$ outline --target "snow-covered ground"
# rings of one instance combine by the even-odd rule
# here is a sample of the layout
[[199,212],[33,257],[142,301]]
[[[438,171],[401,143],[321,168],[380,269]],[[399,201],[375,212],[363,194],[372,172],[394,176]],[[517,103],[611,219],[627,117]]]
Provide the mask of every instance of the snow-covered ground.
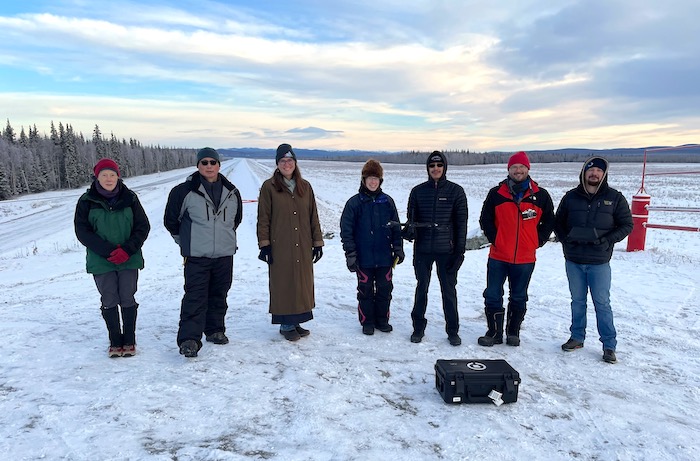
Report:
[[[205,345],[196,359],[180,357],[175,342],[183,284],[181,257],[161,222],[168,191],[195,168],[127,179],[127,184],[139,193],[153,228],[144,248],[146,267],[140,274],[137,357],[107,359],[107,335],[99,310],[99,297],[91,276],[85,273],[84,249],[75,239],[72,222],[75,202],[84,189],[33,195],[0,203],[0,397],[0,451],[7,460],[61,459],[74,460],[365,460],[386,459],[417,460],[513,459],[534,460],[700,460],[697,413],[700,408],[700,317],[697,306],[700,282],[700,233],[649,230],[646,252],[627,253],[625,240],[614,251],[612,300],[618,332],[618,365],[603,363],[591,305],[586,348],[572,353],[561,352],[560,345],[569,337],[569,297],[560,245],[552,242],[539,250],[520,347],[478,347],[475,339],[484,333],[483,302],[487,249],[468,252],[459,276],[458,292],[463,346],[451,347],[446,339],[436,276],[431,286],[426,337],[421,344],[410,344],[412,301],[415,281],[411,265],[412,246],[406,245],[407,261],[396,269],[392,315],[393,333],[363,336],[357,320],[354,275],[346,271],[338,230],[343,204],[358,188],[361,163],[300,161],[303,174],[314,185],[324,231],[336,234],[325,242],[324,257],[316,266],[316,307],[311,336],[294,343],[285,341],[268,319],[267,269],[258,259],[255,233],[256,203],[245,204],[227,319],[230,345]],[[506,359],[522,376],[518,402],[505,405],[445,405],[434,387],[434,363],[440,358]],[[478,234],[478,215],[486,192],[506,175],[505,165],[450,167],[448,177],[464,186],[470,201],[470,235]],[[695,176],[649,177],[646,186],[654,205],[695,206],[699,196]],[[222,171],[240,188],[244,199],[256,199],[259,186],[272,172],[273,162],[236,159],[223,163]],[[423,165],[385,165],[384,190],[394,197],[403,218],[409,189],[427,177]],[[531,176],[551,192],[556,205],[565,191],[577,184],[579,164],[532,165]],[[612,164],[609,181],[630,199],[641,183],[641,164]],[[698,214],[653,213],[650,222],[699,225]],[[654,171],[697,170],[697,165],[654,165]]]

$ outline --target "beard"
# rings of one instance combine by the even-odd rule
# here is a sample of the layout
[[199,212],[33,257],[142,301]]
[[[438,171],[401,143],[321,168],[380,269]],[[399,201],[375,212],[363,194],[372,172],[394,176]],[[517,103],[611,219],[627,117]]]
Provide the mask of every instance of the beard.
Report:
[[592,186],[598,186],[601,182],[601,180],[597,178],[590,178],[586,180],[587,185]]

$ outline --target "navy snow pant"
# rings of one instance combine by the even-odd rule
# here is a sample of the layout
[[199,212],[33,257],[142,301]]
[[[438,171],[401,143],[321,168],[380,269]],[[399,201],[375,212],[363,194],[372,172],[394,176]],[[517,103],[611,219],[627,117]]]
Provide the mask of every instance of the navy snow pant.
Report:
[[357,295],[358,303],[358,314],[361,325],[379,326],[388,324],[390,315],[390,304],[392,297],[393,285],[392,278],[393,272],[391,267],[381,267],[379,268],[358,268],[356,272],[358,279]]

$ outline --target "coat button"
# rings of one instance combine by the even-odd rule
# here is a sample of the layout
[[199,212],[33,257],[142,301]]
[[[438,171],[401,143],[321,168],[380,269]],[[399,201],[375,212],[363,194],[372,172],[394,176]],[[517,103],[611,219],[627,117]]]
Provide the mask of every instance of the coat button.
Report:
[[295,227],[294,230],[297,231],[298,231],[298,228]]

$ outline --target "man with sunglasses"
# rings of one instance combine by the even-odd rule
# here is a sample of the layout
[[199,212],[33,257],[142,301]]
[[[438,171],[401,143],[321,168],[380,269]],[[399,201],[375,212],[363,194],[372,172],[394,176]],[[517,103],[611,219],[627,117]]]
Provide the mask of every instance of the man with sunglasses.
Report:
[[428,156],[426,163],[429,180],[412,188],[408,202],[407,225],[402,234],[408,241],[414,241],[413,265],[417,282],[412,318],[414,331],[410,339],[412,343],[420,343],[423,339],[427,321],[425,317],[428,291],[433,264],[435,264],[441,289],[443,309],[449,343],[454,346],[460,345],[456,286],[457,282],[457,273],[463,262],[466,245],[468,211],[466,194],[461,186],[446,179],[447,161],[442,152],[435,151]]
[[185,182],[176,186],[170,193],[165,211],[164,224],[179,247],[184,260],[185,293],[182,300],[179,329],[177,339],[180,354],[186,357],[196,357],[202,345],[201,339],[204,332],[207,341],[223,345],[229,342],[225,332],[225,317],[227,310],[227,295],[232,283],[233,257],[237,249],[236,230],[242,219],[242,200],[239,190],[220,173],[220,155],[215,149],[205,147],[197,152],[197,171],[188,177]]

